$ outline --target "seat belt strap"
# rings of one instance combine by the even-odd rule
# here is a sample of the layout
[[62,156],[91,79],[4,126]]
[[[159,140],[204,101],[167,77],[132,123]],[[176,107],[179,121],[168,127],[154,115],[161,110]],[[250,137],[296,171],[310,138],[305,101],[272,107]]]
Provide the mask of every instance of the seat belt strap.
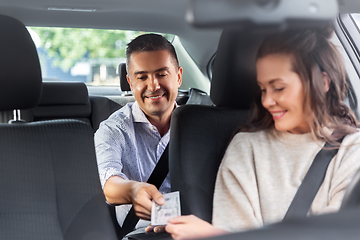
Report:
[[190,88],[189,91],[189,97],[186,103],[186,105],[190,105],[188,104],[194,105],[198,105],[196,104],[203,105],[209,105],[209,106],[213,105],[213,104],[209,96],[207,93],[199,89],[195,88]]
[[[161,185],[165,179],[169,171],[168,160],[169,153],[168,152],[169,144],[168,144],[150,176],[147,182],[154,185],[159,189]],[[139,220],[139,218],[135,213],[134,207],[132,206],[124,221],[123,225],[121,229],[121,237],[123,237],[130,232],[133,231],[136,225]]]
[[[322,184],[325,177],[328,166],[332,159],[338,152],[338,148],[327,142],[323,148],[318,152],[310,167],[299,188],[283,220],[286,221],[293,218],[302,217],[306,216],[319,189]],[[343,139],[342,137],[338,142],[341,143]]]

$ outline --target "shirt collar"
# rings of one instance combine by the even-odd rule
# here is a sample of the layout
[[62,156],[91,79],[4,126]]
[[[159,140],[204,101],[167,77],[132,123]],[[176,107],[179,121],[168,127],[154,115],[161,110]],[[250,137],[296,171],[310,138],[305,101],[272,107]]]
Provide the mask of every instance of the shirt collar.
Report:
[[149,122],[146,116],[139,106],[137,101],[135,101],[132,107],[132,113],[134,121],[134,122],[138,122],[149,123]]
[[[132,107],[132,113],[134,121],[135,122],[137,122],[150,123],[145,114],[141,109],[137,101],[135,101]],[[175,108],[179,107],[178,106],[176,102],[175,103]]]

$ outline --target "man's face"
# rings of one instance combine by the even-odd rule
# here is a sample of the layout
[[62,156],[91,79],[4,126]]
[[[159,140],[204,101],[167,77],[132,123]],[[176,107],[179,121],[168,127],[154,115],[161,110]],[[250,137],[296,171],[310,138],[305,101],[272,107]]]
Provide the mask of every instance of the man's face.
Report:
[[176,67],[174,63],[175,61],[167,50],[136,52],[131,54],[129,61],[128,74],[127,78],[135,98],[143,112],[147,115],[148,118],[165,118],[170,116],[174,107],[174,103],[177,96],[178,90],[181,84],[182,76],[182,67]]

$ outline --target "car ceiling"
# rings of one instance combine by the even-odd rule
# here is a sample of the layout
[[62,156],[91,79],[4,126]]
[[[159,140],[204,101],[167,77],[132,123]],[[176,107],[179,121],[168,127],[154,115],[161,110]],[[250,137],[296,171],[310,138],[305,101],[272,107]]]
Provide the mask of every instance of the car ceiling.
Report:
[[[207,65],[210,58],[214,55],[221,32],[220,30],[208,30],[194,28],[186,22],[185,17],[188,4],[188,0],[60,0],[0,0],[0,14],[8,15],[18,19],[28,26],[70,27],[133,30],[146,31],[175,34],[179,36],[183,44],[202,71],[205,71]],[[93,12],[63,11],[51,11],[47,8],[97,9]]]
[[[149,31],[175,34],[179,36],[184,46],[188,51],[201,70],[205,72],[207,64],[216,51],[217,45],[221,32],[219,29],[201,29],[191,26],[185,19],[187,9],[189,5],[189,0],[60,0],[0,0],[0,14],[8,15],[18,19],[28,26],[72,27],[133,30]],[[360,12],[360,5],[357,0],[338,0],[339,4],[339,10],[341,13],[354,11]],[[96,10],[91,12],[67,11],[55,11],[47,10],[50,8],[60,8],[88,10]]]

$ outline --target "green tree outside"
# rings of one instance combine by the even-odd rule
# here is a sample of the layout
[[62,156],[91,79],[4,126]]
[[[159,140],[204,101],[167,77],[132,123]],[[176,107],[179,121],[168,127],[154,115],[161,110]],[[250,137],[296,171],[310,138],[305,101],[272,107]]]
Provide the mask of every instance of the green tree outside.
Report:
[[[111,30],[99,29],[69,28],[33,27],[28,27],[38,34],[41,40],[41,47],[46,49],[47,53],[53,60],[53,65],[61,68],[65,72],[69,71],[70,68],[73,67],[76,62],[85,61],[85,62],[90,59],[113,59],[125,57],[126,44],[134,38],[146,32],[138,31]],[[174,36],[166,34],[165,36],[170,40]]]
[[47,53],[53,60],[53,65],[59,67],[66,72],[77,62],[81,61],[85,61],[88,59],[111,59],[125,57],[125,50],[127,42],[133,38],[143,33],[144,32],[131,32],[119,30],[86,29],[76,28],[59,28],[37,27],[29,27],[38,34],[41,40],[41,47],[46,49]]

